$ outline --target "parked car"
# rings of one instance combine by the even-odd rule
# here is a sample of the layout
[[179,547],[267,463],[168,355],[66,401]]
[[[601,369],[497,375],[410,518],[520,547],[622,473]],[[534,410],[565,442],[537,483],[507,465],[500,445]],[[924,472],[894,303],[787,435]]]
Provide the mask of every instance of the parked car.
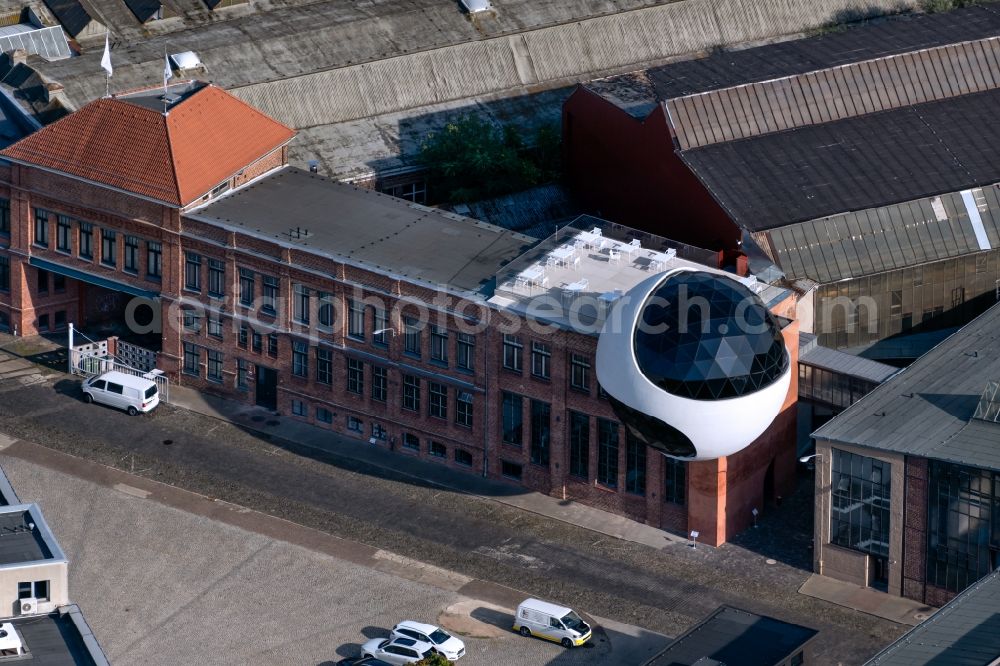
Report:
[[558,643],[567,648],[583,645],[592,637],[591,627],[577,614],[571,609],[535,599],[527,599],[519,605],[515,618],[513,629],[525,637],[535,636]]
[[373,657],[395,666],[411,664],[419,661],[433,652],[434,648],[432,644],[408,638],[401,637],[394,639],[377,638],[366,642],[362,647],[362,655],[366,657]]
[[154,381],[116,371],[111,371],[89,378],[81,386],[86,403],[96,402],[127,411],[130,416],[151,411],[159,404],[158,388]]
[[336,666],[391,666],[391,664],[373,657],[361,656],[356,657],[351,657],[343,659],[337,662]]
[[425,624],[410,620],[404,620],[393,627],[390,638],[397,638],[404,637],[432,644],[435,650],[451,661],[456,661],[465,655],[465,646],[463,641],[451,635],[435,625]]
[[474,14],[492,10],[493,8],[492,3],[488,0],[460,0],[461,4],[469,14]]

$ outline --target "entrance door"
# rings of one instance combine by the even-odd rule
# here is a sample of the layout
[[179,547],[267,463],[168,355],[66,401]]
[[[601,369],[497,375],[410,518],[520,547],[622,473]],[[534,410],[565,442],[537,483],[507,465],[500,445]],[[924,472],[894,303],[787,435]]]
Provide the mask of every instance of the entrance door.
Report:
[[887,557],[879,557],[874,555],[870,557],[872,567],[869,586],[874,589],[885,592],[888,590],[888,586],[889,562]]
[[277,370],[258,365],[256,367],[256,404],[274,411],[277,407]]

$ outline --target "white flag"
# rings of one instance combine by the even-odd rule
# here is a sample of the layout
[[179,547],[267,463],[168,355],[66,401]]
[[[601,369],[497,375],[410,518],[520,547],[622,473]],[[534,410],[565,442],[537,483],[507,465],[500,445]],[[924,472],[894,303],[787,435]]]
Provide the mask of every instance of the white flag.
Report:
[[109,38],[109,32],[106,36],[105,48],[101,62],[101,66],[107,73],[108,77],[112,76],[113,71],[111,62]]
[[169,58],[165,53],[165,65],[163,75],[164,79],[164,87],[166,87],[169,79],[173,78],[173,73],[170,65]]

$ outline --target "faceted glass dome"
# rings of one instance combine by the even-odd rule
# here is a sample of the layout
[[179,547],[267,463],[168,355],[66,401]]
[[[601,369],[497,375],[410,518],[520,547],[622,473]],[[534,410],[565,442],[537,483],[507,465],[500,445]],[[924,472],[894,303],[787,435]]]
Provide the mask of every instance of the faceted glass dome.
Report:
[[789,362],[778,322],[756,295],[740,283],[722,276],[698,271],[685,271],[670,275],[649,295],[642,307],[633,338],[634,349],[640,371],[657,386],[674,395],[699,400],[713,400],[738,397],[755,392],[773,383],[786,371]]

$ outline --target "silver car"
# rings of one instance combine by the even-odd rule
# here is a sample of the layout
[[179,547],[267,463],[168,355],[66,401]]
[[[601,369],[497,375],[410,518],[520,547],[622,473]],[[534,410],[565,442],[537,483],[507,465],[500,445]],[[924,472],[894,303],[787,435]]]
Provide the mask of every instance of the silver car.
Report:
[[362,647],[362,657],[373,657],[396,666],[401,666],[418,662],[433,652],[435,647],[431,644],[403,637],[394,639],[377,638],[366,642]]

